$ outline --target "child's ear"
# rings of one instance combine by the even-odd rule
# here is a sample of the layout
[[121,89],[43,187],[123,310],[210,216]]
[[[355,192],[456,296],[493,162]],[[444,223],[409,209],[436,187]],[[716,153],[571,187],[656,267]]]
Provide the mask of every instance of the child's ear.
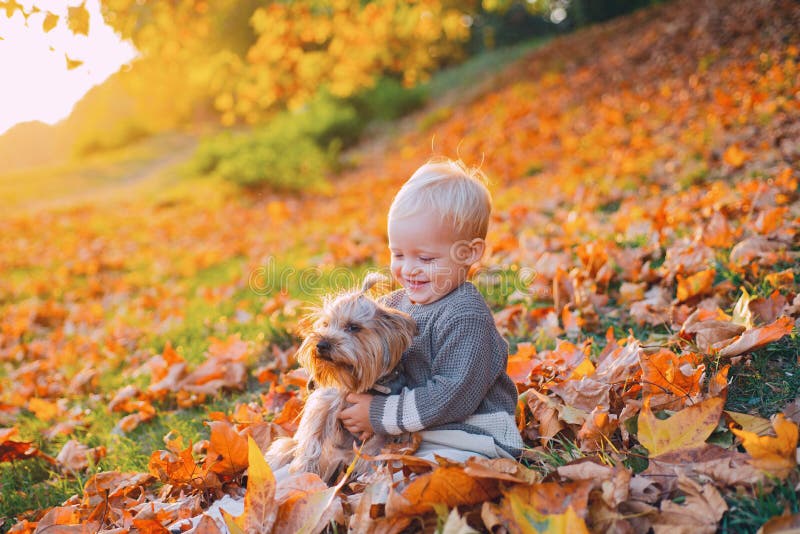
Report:
[[485,252],[486,247],[486,243],[484,239],[480,238],[474,238],[469,242],[469,246],[471,253],[471,259],[467,262],[471,264],[480,260]]

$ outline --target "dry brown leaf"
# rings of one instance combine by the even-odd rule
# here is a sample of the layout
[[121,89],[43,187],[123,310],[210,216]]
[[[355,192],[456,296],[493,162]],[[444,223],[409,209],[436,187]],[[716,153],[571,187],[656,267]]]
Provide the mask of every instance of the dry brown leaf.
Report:
[[538,472],[527,468],[514,460],[503,458],[488,459],[484,458],[473,457],[466,461],[464,471],[466,474],[476,478],[487,478],[507,481],[516,483],[531,484],[540,480],[541,476]]
[[684,449],[664,454],[655,458],[651,458],[648,467],[641,475],[658,481],[663,491],[672,491],[678,476],[686,476],[691,477],[704,476],[709,478],[720,486],[734,486],[743,484],[752,485],[764,480],[763,475],[756,469],[749,465],[747,454],[721,448],[710,444],[706,444],[698,448]]
[[746,331],[731,343],[727,345],[719,351],[719,355],[723,357],[731,357],[750,352],[780,339],[786,335],[790,334],[794,327],[794,320],[790,317],[781,317],[768,325]]
[[563,400],[566,405],[588,412],[590,412],[598,406],[608,407],[609,403],[609,391],[610,387],[608,383],[595,380],[591,378],[584,377],[580,379],[568,380],[550,387],[551,391],[557,394]]
[[742,268],[754,262],[764,265],[771,265],[780,260],[787,247],[784,243],[777,241],[773,241],[761,236],[754,236],[745,239],[737,244],[731,249],[730,256],[730,263],[736,267]]
[[651,520],[655,534],[682,533],[712,534],[716,532],[718,523],[727,509],[727,505],[717,489],[711,484],[701,485],[686,477],[680,476],[677,482],[677,488],[686,496],[684,501],[681,505],[669,500],[663,501],[660,508],[660,513]]
[[102,446],[91,448],[75,440],[69,440],[62,448],[56,458],[57,463],[64,471],[72,473],[78,473],[87,469],[90,463],[95,464],[106,455],[106,448]]

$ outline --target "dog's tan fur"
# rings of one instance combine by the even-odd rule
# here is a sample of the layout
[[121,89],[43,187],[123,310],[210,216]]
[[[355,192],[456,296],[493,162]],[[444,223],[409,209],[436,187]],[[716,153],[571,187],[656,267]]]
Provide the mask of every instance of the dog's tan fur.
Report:
[[[347,405],[345,398],[350,393],[364,393],[373,389],[380,379],[388,375],[400,361],[402,354],[411,343],[417,329],[414,321],[409,315],[376,302],[365,293],[383,277],[368,274],[360,291],[349,292],[325,301],[313,316],[314,321],[298,352],[298,362],[307,369],[317,388],[307,399],[298,428],[293,438],[282,438],[274,442],[266,454],[266,459],[274,470],[288,464],[290,472],[314,472],[328,483],[353,460],[355,437],[342,426],[337,414]],[[377,453],[383,444],[380,438],[374,437],[369,440],[369,454]],[[364,471],[367,465],[361,461],[356,468],[357,472]]]

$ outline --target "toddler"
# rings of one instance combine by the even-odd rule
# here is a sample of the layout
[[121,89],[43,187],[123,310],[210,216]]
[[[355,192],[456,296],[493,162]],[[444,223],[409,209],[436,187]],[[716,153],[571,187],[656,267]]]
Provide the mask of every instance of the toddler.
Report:
[[410,314],[416,321],[419,333],[402,357],[406,384],[400,394],[385,396],[352,393],[348,398],[352,405],[341,412],[340,418],[347,429],[363,439],[374,433],[393,434],[420,432],[422,441],[415,455],[433,460],[435,454],[459,462],[473,456],[514,458],[524,446],[514,420],[517,397],[515,385],[506,372],[508,346],[497,330],[488,306],[475,286],[466,280],[469,268],[483,256],[492,200],[480,171],[467,169],[460,161],[430,161],[419,168],[397,193],[388,214],[388,233],[392,275],[403,288],[385,297],[386,304]]

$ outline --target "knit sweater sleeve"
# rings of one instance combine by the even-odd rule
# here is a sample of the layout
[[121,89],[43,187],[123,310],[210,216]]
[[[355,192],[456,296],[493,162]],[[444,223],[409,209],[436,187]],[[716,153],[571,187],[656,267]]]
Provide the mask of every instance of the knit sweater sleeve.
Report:
[[492,331],[495,327],[489,314],[464,313],[452,315],[435,334],[434,346],[438,348],[432,359],[432,377],[423,385],[412,389],[406,388],[396,395],[373,398],[370,410],[370,422],[377,433],[392,434],[416,431],[453,422],[462,421],[475,412],[495,380],[502,362],[493,361]]

